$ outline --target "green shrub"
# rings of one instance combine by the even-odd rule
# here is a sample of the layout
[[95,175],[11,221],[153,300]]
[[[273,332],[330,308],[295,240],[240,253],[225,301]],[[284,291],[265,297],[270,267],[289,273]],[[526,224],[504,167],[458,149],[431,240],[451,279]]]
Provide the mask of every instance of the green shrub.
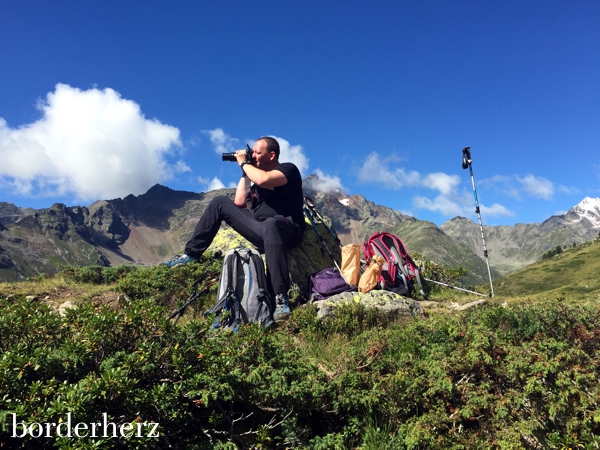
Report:
[[77,283],[102,284],[111,284],[115,283],[137,269],[133,266],[123,265],[113,267],[95,266],[85,266],[81,267],[71,266],[65,268],[60,273],[66,280]]
[[[320,322],[313,306],[297,308],[285,325],[275,330],[243,325],[237,333],[211,329],[211,321],[191,320],[177,327],[166,318],[170,310],[145,293],[118,308],[84,302],[61,317],[41,303],[0,295],[0,444],[4,448],[235,448],[493,448],[596,448],[600,443],[600,385],[596,382],[600,367],[600,313],[597,307],[570,306],[561,301],[512,307],[489,306],[454,315],[435,315],[402,323],[354,304],[342,307],[334,318]],[[11,438],[12,412],[24,423],[57,422],[71,412],[73,423],[101,422],[104,413],[114,423],[158,423],[159,437]],[[316,343],[328,343],[339,353],[327,361],[305,349]],[[188,269],[170,272],[176,279],[192,276],[192,264]],[[146,279],[166,275],[155,267]],[[122,279],[139,274],[137,269]]]
[[[116,289],[126,294],[129,298],[134,299],[152,298],[159,304],[171,307],[189,297],[191,290],[197,284],[204,286],[221,274],[222,261],[211,254],[205,254],[198,263],[188,264],[171,268],[162,265],[146,268],[139,268],[130,272],[117,283]],[[215,302],[216,285],[215,288],[197,300],[194,306],[206,309]]]

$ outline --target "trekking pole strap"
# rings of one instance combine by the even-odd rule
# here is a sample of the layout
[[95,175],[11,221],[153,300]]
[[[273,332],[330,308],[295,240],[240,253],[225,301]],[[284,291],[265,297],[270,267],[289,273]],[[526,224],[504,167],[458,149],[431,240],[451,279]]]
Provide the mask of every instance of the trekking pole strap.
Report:
[[488,295],[483,294],[454,286],[437,281],[432,280],[430,279],[424,278],[424,280],[447,287],[465,292],[485,297],[488,297]]

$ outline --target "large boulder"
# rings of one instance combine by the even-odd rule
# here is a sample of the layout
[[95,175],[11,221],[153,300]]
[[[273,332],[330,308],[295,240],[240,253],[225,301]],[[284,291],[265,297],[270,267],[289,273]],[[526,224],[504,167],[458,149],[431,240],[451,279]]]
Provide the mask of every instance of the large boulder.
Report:
[[368,308],[375,308],[388,313],[396,315],[403,315],[412,317],[424,314],[423,310],[419,301],[404,297],[392,292],[383,290],[373,290],[367,293],[347,292],[341,293],[320,301],[315,302],[317,309],[319,319],[323,319],[335,314],[335,310],[339,305],[352,302],[359,303]]
[[[324,242],[323,243],[310,223],[306,221],[306,227],[302,244],[298,247],[288,251],[289,269],[291,282],[290,297],[294,299],[306,299],[308,289],[309,275],[329,267],[335,267],[333,260],[326,248],[328,248],[337,263],[341,266],[341,250],[340,245],[324,224],[319,222],[315,224]],[[231,228],[222,226],[209,248],[210,252],[219,250],[224,253],[230,249],[241,246],[252,248],[256,248]]]

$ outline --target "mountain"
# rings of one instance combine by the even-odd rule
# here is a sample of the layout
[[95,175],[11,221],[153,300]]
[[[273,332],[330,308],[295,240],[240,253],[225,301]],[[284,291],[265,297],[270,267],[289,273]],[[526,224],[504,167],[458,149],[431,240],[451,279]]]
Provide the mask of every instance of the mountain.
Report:
[[[311,176],[305,182],[305,192],[313,201],[317,209],[330,218],[342,244],[361,244],[372,234],[379,231],[387,231],[399,235],[410,253],[418,253],[430,260],[456,268],[461,267],[468,269],[469,273],[465,281],[468,285],[484,284],[488,279],[487,267],[484,260],[475,254],[469,246],[452,238],[431,222],[416,219],[384,206],[378,205],[366,199],[361,195],[348,195],[339,190],[331,193],[318,192],[310,188]],[[492,268],[492,277],[496,278],[502,276],[499,272]]]
[[[152,265],[181,251],[209,201],[217,195],[234,196],[234,189],[224,189],[203,193],[176,191],[160,185],[156,185],[140,196],[130,195],[122,199],[102,200],[87,206],[66,207],[62,203],[38,210],[20,208],[10,203],[0,202],[0,280],[12,281],[42,273],[54,274],[66,265],[116,265],[121,264]],[[479,226],[466,218],[457,217],[438,227],[431,222],[419,220],[368,200],[361,195],[349,195],[340,191],[325,193],[313,188],[314,176],[304,179],[305,194],[312,198],[317,209],[331,220],[342,244],[362,244],[367,237],[378,231],[389,231],[401,236],[410,253],[418,252],[428,259],[454,267],[464,267],[470,271],[466,283],[471,285],[486,283],[488,279]],[[564,214],[552,217],[540,224],[518,224],[514,226],[484,227],[492,275],[496,278],[539,260],[543,254],[557,246],[568,247],[588,241],[596,237],[600,228],[600,200],[588,197]]]
[[[595,199],[587,197],[564,214],[553,216],[541,223],[527,224],[517,224],[513,226],[484,226],[483,230],[489,257],[490,265],[504,275],[526,266],[540,259],[543,254],[559,246],[568,248],[592,240],[598,236],[600,229],[600,198]],[[457,217],[440,225],[440,229],[457,241],[465,244],[479,256],[483,258],[483,247],[480,226],[472,221],[463,217]]]
[[43,273],[55,274],[65,265],[100,265],[104,266],[123,264],[150,265],[181,251],[202,212],[213,197],[220,194],[233,195],[233,190],[218,190],[200,194],[182,191],[175,191],[157,184],[143,195],[137,196],[130,195],[122,199],[105,200],[96,202],[88,207],[67,207],[62,204],[55,204],[51,207],[30,212],[3,205],[6,216],[12,219],[0,222],[0,280],[12,281]]
[[16,206],[12,203],[4,202],[0,202],[0,226],[13,222],[26,215],[31,214],[35,211],[31,208],[21,208]]
[[[66,207],[62,204],[55,204],[49,208],[37,210],[26,210],[7,203],[0,204],[3,219],[0,223],[0,280],[12,281],[43,273],[55,274],[65,265],[116,265],[121,264],[152,265],[182,250],[209,201],[217,195],[234,196],[234,189],[224,189],[203,193],[176,191],[156,184],[147,193],[137,196],[130,195],[122,199],[102,200],[87,206]],[[478,284],[487,281],[486,265],[468,246],[453,240],[431,222],[421,221],[370,201],[359,195],[349,196],[343,192],[323,193],[311,189],[311,176],[305,182],[305,193],[313,198],[317,209],[331,220],[343,244],[361,243],[375,231],[388,230],[398,234],[403,238],[410,252],[418,252],[435,261],[456,267],[461,266],[469,269],[468,284]]]
[[562,298],[582,304],[587,300],[596,301],[600,296],[600,279],[597,275],[600,269],[600,237],[593,240],[566,250],[556,256],[538,261],[526,267],[502,277],[494,282],[496,296],[512,297],[519,296],[526,296],[529,300]]

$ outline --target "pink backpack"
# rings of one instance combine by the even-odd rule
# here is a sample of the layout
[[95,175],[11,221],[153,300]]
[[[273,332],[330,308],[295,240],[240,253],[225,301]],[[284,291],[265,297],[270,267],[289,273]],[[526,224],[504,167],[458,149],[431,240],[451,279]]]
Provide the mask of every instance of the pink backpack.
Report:
[[363,244],[362,249],[367,264],[373,256],[377,255],[381,256],[384,260],[379,284],[381,289],[391,291],[410,298],[413,290],[415,280],[421,294],[426,298],[421,281],[421,272],[408,253],[404,244],[398,236],[382,231],[374,234],[367,239]]

